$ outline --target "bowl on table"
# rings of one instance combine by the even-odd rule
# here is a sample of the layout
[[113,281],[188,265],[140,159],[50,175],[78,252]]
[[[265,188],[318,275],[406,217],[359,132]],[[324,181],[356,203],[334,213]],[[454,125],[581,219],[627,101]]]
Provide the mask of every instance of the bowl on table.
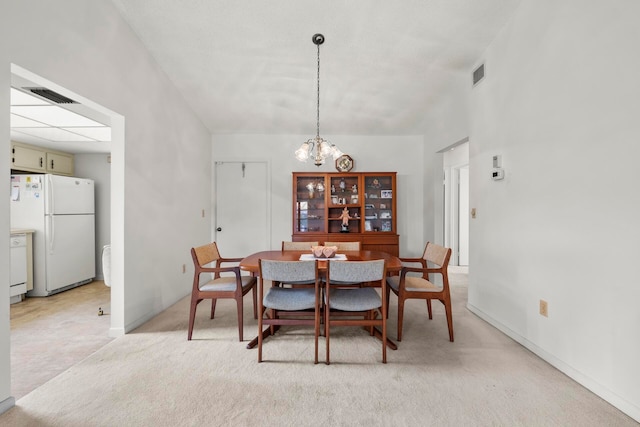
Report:
[[339,247],[335,246],[312,246],[311,249],[312,252],[315,258],[330,258],[334,257]]

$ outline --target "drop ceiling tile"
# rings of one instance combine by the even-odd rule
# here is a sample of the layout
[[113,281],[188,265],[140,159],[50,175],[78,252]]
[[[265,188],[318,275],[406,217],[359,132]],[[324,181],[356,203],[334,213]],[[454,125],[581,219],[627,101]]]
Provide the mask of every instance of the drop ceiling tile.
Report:
[[48,125],[20,116],[11,113],[11,119],[10,124],[12,128],[31,127],[48,127]]
[[80,141],[93,142],[96,140],[78,134],[61,129],[52,127],[45,128],[16,128],[15,131],[18,132],[57,142],[64,141]]
[[78,134],[100,141],[106,142],[111,140],[111,127],[66,127],[62,129]]
[[79,127],[104,126],[102,124],[78,114],[62,108],[52,105],[45,106],[11,106],[11,113],[15,114],[53,126],[62,127],[81,126]]
[[24,105],[50,105],[50,103],[37,97],[27,93],[21,91],[11,87],[11,106]]

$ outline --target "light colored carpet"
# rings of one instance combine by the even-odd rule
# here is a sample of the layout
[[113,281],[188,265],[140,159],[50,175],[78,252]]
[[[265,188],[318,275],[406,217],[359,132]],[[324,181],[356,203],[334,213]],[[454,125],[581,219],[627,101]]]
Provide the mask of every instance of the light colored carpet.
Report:
[[[313,364],[313,339],[310,329],[289,327],[265,341],[263,352],[265,362],[257,364],[257,350],[246,350],[246,342],[238,343],[234,303],[220,300],[216,320],[208,320],[209,303],[200,303],[193,341],[186,341],[189,299],[185,298],[132,333],[114,340],[92,355],[18,401],[16,407],[0,416],[0,425],[23,426],[293,426],[372,426],[479,425],[530,426],[631,426],[637,423],[466,310],[466,274],[453,274],[455,344],[449,342],[442,305],[434,303],[434,319],[429,322],[424,301],[410,301],[406,307],[404,337],[397,351],[388,351],[388,365],[381,364],[381,344],[360,328],[336,328],[332,333],[332,365]],[[257,322],[251,318],[250,298],[245,298],[245,337],[253,337],[257,331]],[[392,295],[389,326],[390,338],[395,338],[397,302]],[[321,337],[321,361],[324,354],[324,341]]]

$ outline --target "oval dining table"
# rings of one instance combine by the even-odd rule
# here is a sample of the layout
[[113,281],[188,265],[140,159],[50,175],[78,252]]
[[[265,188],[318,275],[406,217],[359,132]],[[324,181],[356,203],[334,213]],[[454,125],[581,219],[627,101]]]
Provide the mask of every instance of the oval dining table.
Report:
[[[282,261],[298,261],[304,253],[309,255],[310,251],[268,250],[270,251],[263,251],[252,254],[242,259],[239,265],[240,269],[249,272],[254,276],[259,276],[259,259]],[[359,250],[357,251],[339,251],[338,254],[344,254],[347,261],[364,261],[384,259],[386,263],[387,274],[399,273],[402,267],[401,260],[397,257],[388,253],[380,251]],[[320,258],[318,267],[321,272],[326,270],[327,266],[327,260]],[[247,344],[248,349],[254,348],[257,344],[258,336]],[[396,350],[397,346],[394,342],[387,338],[387,344],[389,348]],[[262,333],[264,338],[270,335],[270,328],[266,328]],[[375,336],[382,339],[380,331],[374,328]]]

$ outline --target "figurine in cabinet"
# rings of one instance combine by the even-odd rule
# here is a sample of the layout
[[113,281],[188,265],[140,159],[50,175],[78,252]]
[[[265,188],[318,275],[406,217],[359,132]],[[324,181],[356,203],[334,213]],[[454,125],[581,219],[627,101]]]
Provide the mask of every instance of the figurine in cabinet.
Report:
[[342,232],[348,232],[349,219],[352,219],[347,208],[348,207],[345,207],[342,212],[341,216],[339,217],[342,221],[341,233]]

